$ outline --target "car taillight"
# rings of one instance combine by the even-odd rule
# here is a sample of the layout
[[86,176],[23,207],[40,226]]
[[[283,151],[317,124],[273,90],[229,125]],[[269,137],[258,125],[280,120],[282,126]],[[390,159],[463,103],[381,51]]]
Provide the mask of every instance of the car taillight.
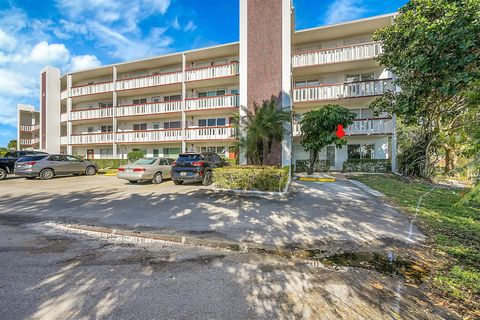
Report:
[[125,170],[125,168],[121,167],[117,170],[120,172],[124,172]]
[[133,172],[143,172],[147,170],[144,168],[135,168],[134,167]]
[[196,161],[191,163],[193,164],[191,165],[196,166],[203,166],[205,163],[202,161]]
[[36,164],[36,162],[34,161],[30,161],[32,162],[26,162],[22,164],[32,166]]

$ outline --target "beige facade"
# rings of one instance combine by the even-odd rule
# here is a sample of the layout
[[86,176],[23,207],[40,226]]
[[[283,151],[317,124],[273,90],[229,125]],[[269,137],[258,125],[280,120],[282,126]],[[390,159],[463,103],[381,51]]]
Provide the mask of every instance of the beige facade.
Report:
[[[289,0],[278,0],[278,7],[272,8],[279,21],[272,30],[260,32],[270,24],[249,24],[256,7],[265,9],[262,1],[241,0],[240,42],[117,64],[66,74],[60,77],[58,94],[59,112],[55,114],[49,113],[47,118],[59,123],[58,151],[96,159],[107,158],[125,158],[129,151],[142,150],[149,156],[176,156],[179,152],[211,150],[229,157],[235,157],[232,118],[242,104],[248,107],[250,99],[280,95],[282,108],[287,108],[295,114],[295,119],[280,147],[281,162],[285,165],[308,157],[299,146],[299,131],[298,120],[304,112],[328,103],[337,103],[357,112],[357,120],[346,130],[349,146],[336,150],[325,150],[320,156],[335,160],[332,169],[340,169],[344,160],[350,157],[388,158],[392,154],[391,139],[395,124],[390,115],[375,116],[366,107],[371,100],[389,90],[393,89],[392,74],[374,60],[382,51],[382,44],[371,40],[374,31],[393,23],[394,14],[294,32],[291,4]],[[266,66],[268,48],[273,45],[278,52]],[[269,34],[276,39],[274,44],[262,46]]]

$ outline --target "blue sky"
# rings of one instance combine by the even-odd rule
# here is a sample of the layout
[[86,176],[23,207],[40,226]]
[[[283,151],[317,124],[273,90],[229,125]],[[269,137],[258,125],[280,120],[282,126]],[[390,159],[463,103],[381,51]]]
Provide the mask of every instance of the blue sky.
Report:
[[[53,65],[62,69],[62,73],[107,64],[218,44],[239,41],[239,0],[41,0],[0,0],[0,146],[5,146],[9,140],[16,138],[16,107],[18,103],[33,104],[38,110],[39,72],[44,65]],[[302,29],[397,11],[407,0],[293,0],[295,8],[296,29]]]

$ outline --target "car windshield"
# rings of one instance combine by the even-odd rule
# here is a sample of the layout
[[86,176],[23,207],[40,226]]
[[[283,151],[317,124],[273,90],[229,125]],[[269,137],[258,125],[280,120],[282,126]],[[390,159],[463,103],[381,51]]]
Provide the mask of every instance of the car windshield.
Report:
[[34,155],[32,156],[25,156],[18,159],[17,162],[22,162],[37,161],[42,159],[46,157],[48,155]]
[[196,161],[203,160],[203,156],[199,154],[180,154],[178,160],[185,161]]
[[155,158],[144,158],[140,159],[134,162],[133,164],[147,165],[152,164],[158,159]]

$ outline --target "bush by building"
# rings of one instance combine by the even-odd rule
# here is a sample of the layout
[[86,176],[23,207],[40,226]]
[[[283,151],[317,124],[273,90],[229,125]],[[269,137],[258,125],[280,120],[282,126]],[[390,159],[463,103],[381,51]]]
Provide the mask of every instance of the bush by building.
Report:
[[146,155],[141,151],[131,151],[133,152],[129,152],[127,155],[128,160],[132,163],[144,157]]
[[128,164],[128,160],[124,159],[99,159],[97,160],[93,160],[99,167],[100,170],[107,169],[117,169],[121,166],[127,164]]
[[390,160],[386,159],[349,159],[344,162],[343,167],[343,172],[360,172],[381,173],[386,173],[391,171],[391,164]]
[[[329,165],[328,160],[318,160],[318,158],[315,162],[313,169],[314,172],[325,172],[329,170]],[[307,172],[310,166],[310,160],[296,160],[295,167],[295,171],[298,172]]]
[[251,165],[247,166],[230,166],[214,169],[213,178],[214,183],[218,188],[236,190],[260,191],[277,192],[283,192],[288,181],[289,170],[288,166],[281,168],[270,166],[256,166]]

